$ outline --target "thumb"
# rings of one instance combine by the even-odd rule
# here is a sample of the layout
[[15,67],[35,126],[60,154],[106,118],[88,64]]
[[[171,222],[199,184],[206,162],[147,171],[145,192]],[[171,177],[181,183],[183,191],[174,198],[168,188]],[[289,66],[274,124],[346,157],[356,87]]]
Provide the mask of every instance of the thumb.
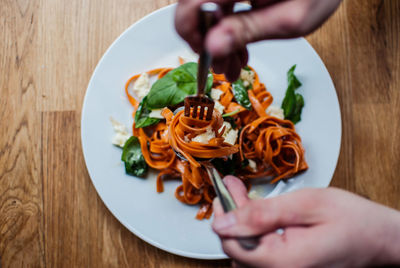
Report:
[[284,228],[292,226],[307,226],[315,224],[317,222],[319,207],[314,194],[315,190],[302,190],[297,192],[268,199],[248,201],[245,205],[238,209],[215,218],[212,225],[213,229],[219,236],[226,237],[242,237],[266,234],[275,231],[280,228]]
[[236,50],[241,49],[249,43],[266,39],[297,37],[306,33],[302,23],[306,17],[306,13],[308,7],[304,5],[304,1],[283,1],[267,7],[246,12],[236,13],[226,17],[219,22],[216,26],[211,29],[206,38],[206,47],[214,57],[221,57],[226,56]]

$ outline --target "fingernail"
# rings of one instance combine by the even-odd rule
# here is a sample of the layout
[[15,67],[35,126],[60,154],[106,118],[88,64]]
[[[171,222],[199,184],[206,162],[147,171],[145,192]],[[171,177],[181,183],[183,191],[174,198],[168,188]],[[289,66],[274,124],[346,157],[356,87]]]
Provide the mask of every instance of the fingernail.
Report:
[[213,56],[225,56],[229,54],[231,52],[233,44],[233,37],[228,33],[223,33],[218,36],[213,38],[209,41],[208,48],[210,52]]
[[234,214],[233,213],[229,213],[215,219],[213,225],[214,229],[218,231],[229,228],[230,227],[236,224],[236,218]]

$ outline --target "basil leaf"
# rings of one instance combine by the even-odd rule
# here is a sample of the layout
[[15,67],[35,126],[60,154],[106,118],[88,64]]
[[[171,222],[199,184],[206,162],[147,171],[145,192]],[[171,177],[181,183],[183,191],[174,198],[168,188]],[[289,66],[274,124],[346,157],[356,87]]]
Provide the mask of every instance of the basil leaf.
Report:
[[293,89],[288,87],[287,91],[286,92],[285,97],[282,102],[281,108],[283,109],[285,119],[286,119],[292,115],[296,105],[296,100],[295,93]]
[[121,159],[125,164],[125,169],[126,173],[132,175],[141,177],[145,175],[148,169],[147,163],[146,163],[141,150],[140,143],[137,137],[133,136],[126,141],[126,142],[123,148]]
[[302,85],[295,75],[294,72],[296,68],[296,64],[289,69],[287,73],[288,86],[286,92],[285,97],[283,101],[281,106],[284,111],[284,115],[285,119],[289,119],[295,124],[301,120],[301,112],[304,105],[304,100],[302,96],[294,91]]
[[293,65],[289,70],[287,73],[288,86],[293,87],[294,90],[298,88],[302,85],[301,83],[294,74],[295,68],[296,70],[296,65]]
[[[147,96],[147,104],[149,109],[156,109],[163,108],[169,106],[173,106],[183,102],[184,98],[189,95],[194,95],[197,91],[197,76],[198,64],[194,62],[188,62],[174,69],[169,72],[163,77],[155,82],[152,86],[150,91]],[[206,93],[210,92],[213,82],[213,78],[211,73],[208,74]]]
[[140,103],[136,112],[135,115],[134,122],[135,120],[135,128],[141,128],[156,124],[161,121],[160,120],[160,119],[148,117],[151,111],[148,107],[147,100],[147,96],[143,98],[143,99]]
[[248,66],[243,67],[243,69],[247,71],[252,71],[250,67]]
[[301,113],[302,109],[304,106],[304,100],[302,95],[298,94],[296,94],[296,106],[294,110],[293,116],[290,117],[290,120],[295,124],[300,121],[301,121]]
[[235,99],[239,104],[248,110],[251,110],[251,103],[249,99],[247,91],[244,85],[243,86],[243,81],[240,79],[238,79],[238,80],[233,83],[232,82],[232,87]]

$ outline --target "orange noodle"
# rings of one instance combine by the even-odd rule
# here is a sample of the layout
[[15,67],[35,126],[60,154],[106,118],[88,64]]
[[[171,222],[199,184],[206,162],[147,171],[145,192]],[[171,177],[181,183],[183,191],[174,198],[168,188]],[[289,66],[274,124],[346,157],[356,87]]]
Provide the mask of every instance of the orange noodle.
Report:
[[[282,179],[287,179],[308,168],[304,155],[304,148],[292,122],[288,120],[282,120],[267,114],[266,109],[271,105],[273,98],[259,78],[254,69],[250,68],[254,75],[254,80],[247,91],[252,108],[248,110],[235,100],[232,84],[223,75],[213,73],[213,88],[223,91],[218,101],[224,107],[223,114],[233,113],[230,117],[232,124],[236,125],[235,129],[240,130],[240,136],[234,145],[226,142],[223,135],[226,129],[221,113],[214,109],[211,121],[206,121],[184,116],[183,110],[175,114],[168,108],[163,108],[162,115],[166,120],[145,128],[135,128],[135,122],[132,128],[134,136],[138,137],[144,159],[149,166],[160,171],[157,177],[157,192],[163,192],[164,188],[163,181],[172,179],[180,180],[181,184],[175,189],[175,197],[183,203],[191,205],[201,205],[195,218],[200,219],[209,218],[212,214],[212,204],[215,194],[211,181],[206,172],[197,158],[222,158],[226,160],[228,156],[235,155],[238,161],[253,160],[256,164],[255,168],[246,167],[242,168],[240,163],[234,167],[237,176],[246,182],[254,178],[269,177],[272,184]],[[133,117],[140,103],[129,92],[129,85],[138,78],[140,74],[133,76],[126,82],[125,89],[128,99],[134,108]],[[159,79],[169,72],[173,68],[159,68],[148,71],[147,74],[154,75]],[[210,139],[205,143],[192,140],[197,136],[205,133],[212,134]],[[175,151],[185,157],[187,161],[182,160],[176,156]],[[184,63],[183,59],[179,58],[180,65]]]

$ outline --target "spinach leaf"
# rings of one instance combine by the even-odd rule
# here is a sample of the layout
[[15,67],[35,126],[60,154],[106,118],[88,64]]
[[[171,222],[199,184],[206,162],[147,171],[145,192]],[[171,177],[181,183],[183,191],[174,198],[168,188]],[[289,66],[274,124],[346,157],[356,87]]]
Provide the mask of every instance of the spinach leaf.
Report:
[[136,110],[134,121],[135,119],[135,128],[141,128],[156,124],[161,121],[160,120],[160,119],[148,117],[151,111],[148,107],[147,100],[147,96],[143,98],[143,99],[139,105],[137,111]]
[[223,120],[231,124],[232,128],[235,129],[237,128],[237,126],[235,122],[235,119],[234,118],[230,116],[225,116],[227,117],[223,117]]
[[148,169],[148,167],[143,156],[138,138],[134,136],[131,136],[126,142],[123,148],[121,159],[125,164],[125,169],[126,173],[132,175],[141,177],[144,176]]
[[248,96],[247,90],[243,84],[243,80],[239,79],[238,80],[233,83],[232,82],[232,87],[235,99],[239,104],[248,110],[251,110],[251,103]]
[[[163,108],[167,106],[172,106],[178,104],[182,102],[186,96],[195,94],[197,91],[197,76],[198,64],[194,62],[188,62],[174,69],[169,72],[163,77],[155,82],[152,86],[150,91],[147,96],[148,97],[147,104],[149,109],[156,109]],[[213,78],[211,73],[209,73],[207,84],[206,93],[210,92],[213,82]]]
[[246,157],[241,163],[241,168],[244,168],[248,166],[249,165],[249,161]]
[[211,162],[218,171],[224,175],[222,176],[231,175],[236,175],[236,173],[235,169],[236,165],[234,160],[229,158],[228,159],[216,158],[211,161]]
[[288,86],[286,92],[285,97],[283,101],[281,106],[284,112],[285,119],[289,119],[295,124],[301,120],[301,112],[304,105],[304,101],[303,97],[299,93],[295,93],[295,90],[301,86],[301,83],[294,74],[296,68],[296,64],[289,69],[287,73]]

